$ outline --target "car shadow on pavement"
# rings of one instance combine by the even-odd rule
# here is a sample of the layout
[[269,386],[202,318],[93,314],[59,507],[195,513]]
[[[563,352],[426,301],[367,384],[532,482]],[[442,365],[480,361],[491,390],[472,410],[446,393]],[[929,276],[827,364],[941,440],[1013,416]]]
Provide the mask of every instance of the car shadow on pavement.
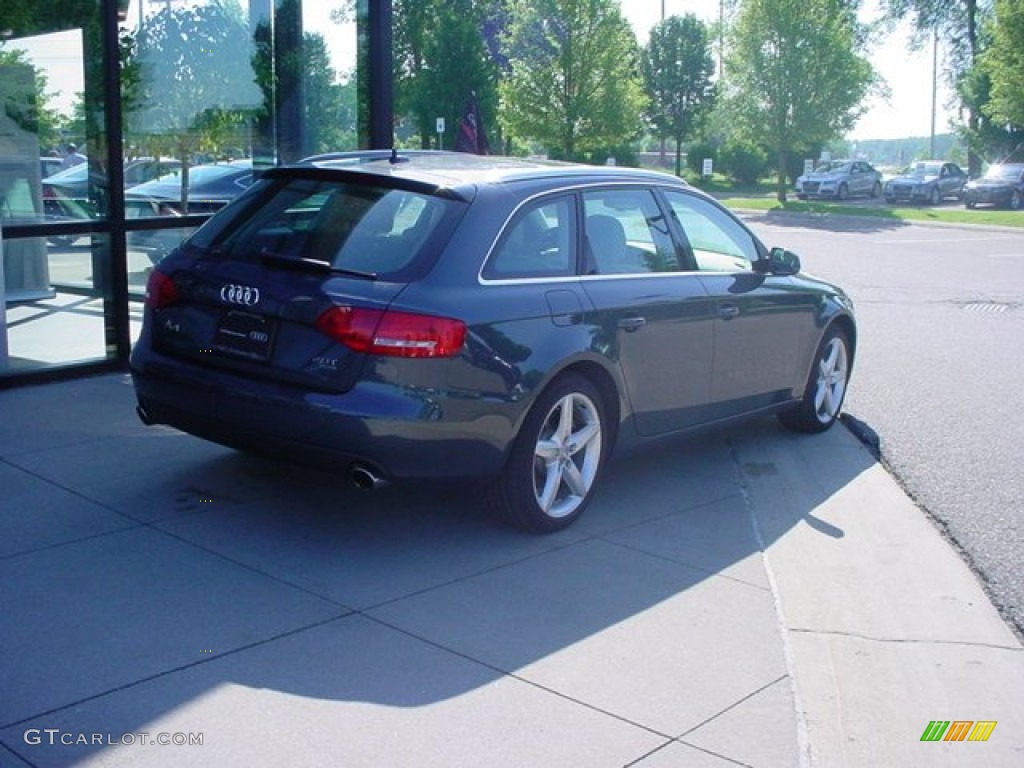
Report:
[[[814,511],[874,463],[867,451],[850,449],[849,435],[792,436],[769,419],[714,435],[663,441],[612,461],[589,510],[571,529],[549,536],[527,536],[486,516],[478,488],[356,490],[337,474],[245,456],[167,429],[143,429],[110,413],[133,408],[129,389],[113,376],[4,394],[0,412],[74,410],[61,434],[0,453],[5,498],[0,521],[19,544],[0,554],[1,742],[34,764],[69,765],[107,749],[113,765],[144,759],[123,744],[29,744],[25,732],[50,728],[69,733],[203,732],[237,763],[272,764],[267,728],[300,734],[316,721],[325,755],[394,740],[394,733],[416,734],[441,714],[451,728],[495,736],[513,730],[565,727],[578,738],[632,744],[617,728],[624,721],[675,738],[783,680],[788,675],[762,551],[802,522],[835,539],[844,533]],[[798,507],[753,512],[761,502],[755,486],[765,480],[801,484]],[[781,475],[777,459],[812,445],[830,458],[830,472]],[[174,764],[174,751],[144,758],[147,765]],[[585,717],[568,702],[586,703]],[[17,436],[0,434],[7,447]]]
[[894,231],[910,226],[913,222],[893,217],[874,215],[868,215],[821,213],[811,213],[788,211],[770,211],[762,213],[745,213],[741,216],[745,221],[782,227],[789,226],[835,232],[866,232],[870,233]]

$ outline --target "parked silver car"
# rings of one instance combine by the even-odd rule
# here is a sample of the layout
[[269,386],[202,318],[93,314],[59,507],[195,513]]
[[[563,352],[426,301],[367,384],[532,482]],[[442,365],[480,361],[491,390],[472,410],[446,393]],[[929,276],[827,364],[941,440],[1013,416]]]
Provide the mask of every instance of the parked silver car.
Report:
[[920,161],[913,164],[900,175],[886,182],[884,192],[886,201],[890,203],[902,200],[910,202],[926,202],[935,205],[948,196],[962,199],[964,187],[968,180],[967,174],[954,163],[939,161]]
[[868,162],[859,160],[834,160],[820,163],[811,173],[798,177],[795,184],[797,197],[802,200],[810,198],[831,198],[842,200],[855,195],[862,195],[874,198],[882,194],[882,174]]

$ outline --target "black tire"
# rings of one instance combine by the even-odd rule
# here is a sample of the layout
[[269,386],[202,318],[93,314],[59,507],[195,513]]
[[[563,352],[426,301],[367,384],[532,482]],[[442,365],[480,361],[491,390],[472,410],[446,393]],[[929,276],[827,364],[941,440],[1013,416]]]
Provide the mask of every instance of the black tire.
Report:
[[881,195],[882,191],[882,186],[880,182],[876,181],[872,189],[871,194],[871,198],[877,198]]
[[973,210],[976,206],[976,202],[968,198],[968,199],[965,200],[965,208]]
[[1020,210],[1024,203],[1024,199],[1019,190],[1013,190],[1009,202],[1009,208],[1012,210]]
[[849,194],[848,187],[846,183],[841,183],[837,190],[836,196],[838,200],[846,200]]
[[570,372],[553,382],[537,399],[520,429],[504,471],[489,488],[489,502],[495,512],[513,525],[533,533],[549,533],[566,528],[578,519],[590,501],[608,451],[611,432],[607,420],[607,410],[599,390],[585,377]]
[[842,329],[832,326],[825,334],[817,349],[802,399],[797,407],[792,410],[779,414],[779,419],[787,428],[804,433],[818,433],[826,431],[833,425],[840,415],[850,375],[852,357],[848,336]]
[[941,196],[937,187],[933,187],[930,193],[929,197],[929,201],[931,205],[938,205],[941,199]]

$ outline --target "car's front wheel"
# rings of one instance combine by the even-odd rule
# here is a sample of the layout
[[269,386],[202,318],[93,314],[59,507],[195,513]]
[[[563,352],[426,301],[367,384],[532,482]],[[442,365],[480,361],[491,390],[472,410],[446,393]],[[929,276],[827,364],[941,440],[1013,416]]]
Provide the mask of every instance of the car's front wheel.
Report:
[[797,431],[812,433],[823,432],[832,426],[840,414],[850,374],[851,355],[847,334],[840,328],[832,327],[821,340],[800,404],[794,409],[780,414],[779,419],[786,426]]
[[581,515],[590,500],[607,452],[609,437],[603,400],[599,391],[589,380],[571,372],[559,378],[540,395],[523,424],[503,473],[490,488],[490,504],[503,517],[515,525],[531,532],[542,533],[554,532],[570,525]]
[[941,197],[939,191],[937,187],[933,187],[929,195],[929,201],[932,206],[937,205],[940,201]]
[[849,194],[848,187],[845,183],[841,183],[838,188],[836,194],[837,199],[842,200],[846,200]]
[[1014,190],[1011,195],[1009,203],[1009,207],[1013,210],[1019,210],[1024,204],[1024,198],[1018,190]]
[[877,198],[881,195],[882,191],[882,186],[880,182],[876,181],[872,188],[871,195],[872,198]]

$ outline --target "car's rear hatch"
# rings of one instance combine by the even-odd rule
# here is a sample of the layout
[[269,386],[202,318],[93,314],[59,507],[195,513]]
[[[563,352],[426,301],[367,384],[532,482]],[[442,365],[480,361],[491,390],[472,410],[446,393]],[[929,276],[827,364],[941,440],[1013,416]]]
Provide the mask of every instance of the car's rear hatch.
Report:
[[256,378],[330,392],[346,391],[357,381],[368,353],[418,357],[445,355],[455,342],[451,334],[459,332],[446,319],[389,311],[389,306],[409,282],[428,271],[461,212],[461,203],[415,190],[396,188],[385,183],[321,178],[313,173],[270,177],[208,223],[153,271],[146,291],[149,339],[155,352],[206,366],[228,369]]

